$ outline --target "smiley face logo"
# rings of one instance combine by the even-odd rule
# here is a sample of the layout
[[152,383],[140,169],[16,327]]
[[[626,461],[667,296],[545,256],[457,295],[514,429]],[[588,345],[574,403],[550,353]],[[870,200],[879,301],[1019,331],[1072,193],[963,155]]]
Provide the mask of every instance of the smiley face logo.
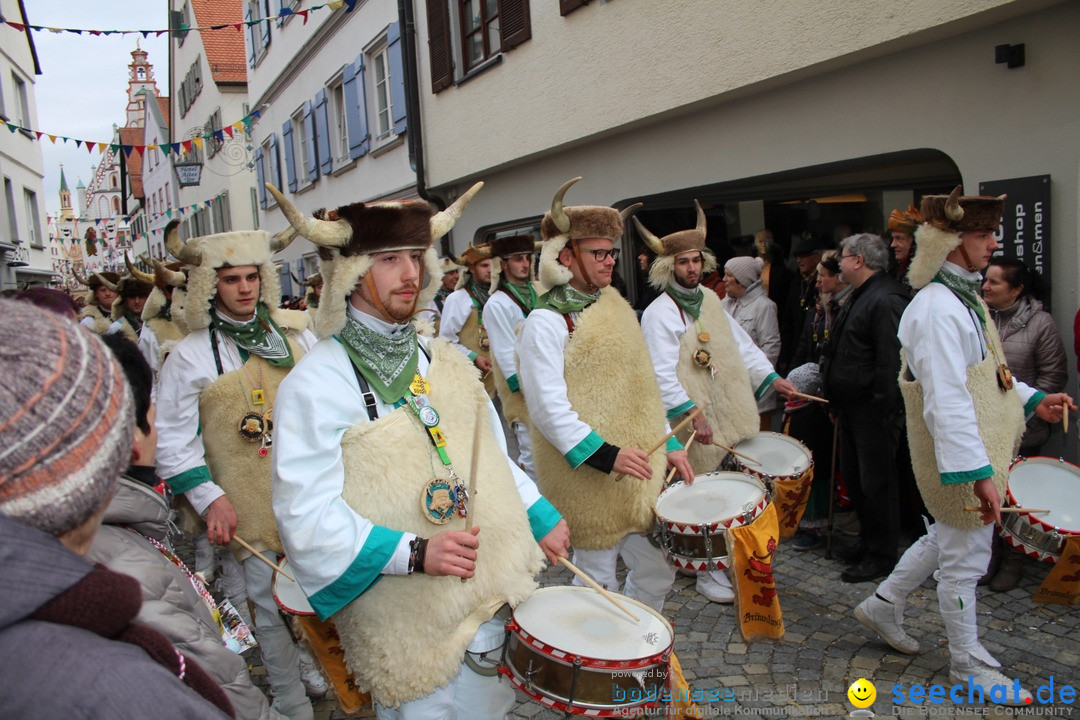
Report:
[[857,708],[865,709],[872,705],[876,698],[876,689],[874,685],[864,678],[860,678],[849,687],[847,694],[849,701]]

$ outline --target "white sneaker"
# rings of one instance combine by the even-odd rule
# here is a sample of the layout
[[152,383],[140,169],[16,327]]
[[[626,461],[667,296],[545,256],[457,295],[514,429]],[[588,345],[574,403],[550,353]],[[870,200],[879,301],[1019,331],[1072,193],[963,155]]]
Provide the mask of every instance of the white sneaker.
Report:
[[907,654],[915,654],[919,652],[920,646],[919,642],[907,634],[903,628],[902,610],[899,606],[881,599],[876,594],[870,596],[860,603],[854,610],[854,616],[861,624],[874,631],[888,644],[897,651]]
[[[1023,706],[1033,702],[1033,696],[1028,691],[1018,687],[1018,681],[1007,677],[1002,673],[995,669],[973,660],[971,665],[959,668],[952,664],[950,671],[950,678],[953,682],[967,686],[969,682],[973,686],[981,686],[984,700],[988,704],[1012,706]],[[991,689],[996,685],[1006,688],[1005,699],[1001,700],[1001,690],[992,693]]]
[[[726,577],[722,572],[699,572],[696,582],[696,591],[711,601],[722,604],[730,604],[734,602],[735,596],[734,591]],[[723,578],[723,582],[717,581],[715,574]]]
[[307,694],[310,698],[321,698],[327,694],[329,686],[317,664],[306,647],[299,645],[298,647],[300,658],[299,664],[301,679]]

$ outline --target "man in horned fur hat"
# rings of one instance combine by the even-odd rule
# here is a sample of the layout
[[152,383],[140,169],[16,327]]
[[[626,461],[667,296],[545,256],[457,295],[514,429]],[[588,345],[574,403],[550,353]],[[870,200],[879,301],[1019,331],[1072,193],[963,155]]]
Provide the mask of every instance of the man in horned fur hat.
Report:
[[[657,256],[649,270],[649,282],[661,293],[644,311],[641,323],[669,423],[700,406],[704,410],[691,422],[696,442],[689,448],[690,465],[702,472],[716,471],[726,454],[714,441],[730,447],[758,432],[759,423],[756,400],[772,387],[785,396],[795,389],[791,383],[779,377],[769,360],[725,309],[713,290],[700,287],[700,277],[716,269],[715,256],[705,252],[706,219],[696,200],[697,227],[657,238],[635,217],[638,231]],[[712,602],[733,603],[734,592],[724,571],[698,572],[696,590]]]
[[518,464],[532,477],[536,477],[532,454],[527,411],[517,372],[515,345],[519,329],[524,320],[536,305],[538,297],[533,281],[533,261],[536,243],[531,235],[518,235],[494,239],[491,243],[492,263],[490,297],[484,308],[485,326],[488,332],[491,355],[494,362],[493,375],[504,419],[514,432],[519,446]]
[[432,243],[447,232],[480,187],[479,183],[438,215],[424,202],[353,204],[336,209],[336,222],[302,216],[274,187],[267,185],[295,230],[332,255],[319,315],[319,342],[281,386],[274,460],[274,508],[291,567],[319,617],[333,619],[349,666],[359,686],[372,694],[380,719],[504,718],[516,699],[511,684],[489,672],[497,665],[506,630],[492,614],[505,603],[514,605],[532,594],[545,554],[552,563],[568,552],[570,530],[524,472],[506,456],[501,424],[469,360],[445,340],[420,337],[411,321],[439,286],[441,273]]
[[153,398],[156,403],[156,387],[164,358],[187,333],[187,327],[182,318],[182,300],[179,305],[173,303],[174,296],[179,288],[182,296],[187,277],[181,269],[182,265],[179,261],[165,265],[155,258],[151,262],[154,268],[154,273],[143,272],[125,257],[131,275],[152,286],[141,313],[142,327],[139,333],[138,346],[153,371]]
[[153,284],[140,277],[129,273],[121,278],[114,288],[117,294],[111,309],[111,317],[113,321],[105,334],[120,333],[132,342],[137,344],[143,323],[141,315],[147,299],[153,288]]
[[446,339],[468,357],[481,372],[489,397],[495,398],[495,382],[491,374],[492,368],[490,345],[483,314],[489,295],[492,267],[490,247],[486,244],[478,246],[470,245],[460,257],[455,259],[457,265],[463,266],[455,291],[449,294],[444,302],[439,327],[439,336]]
[[76,273],[75,278],[89,289],[87,303],[80,314],[80,324],[97,334],[102,335],[106,334],[112,322],[111,315],[112,305],[117,297],[115,286],[121,278],[118,273],[107,271],[92,273],[89,279],[85,279]]
[[653,529],[655,501],[662,488],[666,463],[671,462],[685,481],[694,480],[686,452],[674,437],[667,443],[667,458],[646,452],[668,432],[658,387],[634,310],[610,285],[619,250],[613,246],[623,235],[624,216],[614,208],[595,206],[563,207],[563,194],[581,178],[575,178],[561,186],[540,226],[544,242],[540,263],[540,281],[549,289],[526,319],[517,344],[518,370],[533,426],[533,448],[540,488],[570,522],[576,564],[603,586],[616,587],[616,561],[621,554],[629,570],[624,593],[660,611],[674,578],[674,570],[645,534]]
[[[918,486],[928,509],[937,521],[902,557],[889,577],[855,609],[855,617],[901,653],[917,654],[920,643],[903,630],[903,614],[907,596],[937,570],[937,594],[951,658],[950,679],[956,683],[1005,688],[1006,698],[987,698],[999,704],[1022,705],[1031,702],[1031,695],[999,670],[1000,664],[979,641],[976,617],[976,582],[986,571],[991,553],[992,522],[1000,522],[1000,504],[1010,465],[1025,428],[1025,416],[1034,413],[1050,423],[1060,422],[1064,408],[1076,409],[1066,393],[1047,395],[1015,379],[1006,366],[999,336],[978,293],[982,271],[999,245],[993,234],[999,227],[1004,197],[961,197],[959,185],[951,195],[924,196],[921,206],[922,224],[916,232],[917,252],[907,274],[917,294],[903,313],[898,333],[903,348],[899,383],[905,400],[911,456]],[[965,506],[978,506],[979,512],[965,512]]]
[[[220,545],[229,545],[237,535],[273,562],[282,549],[271,503],[271,470],[269,452],[275,428],[275,403],[279,384],[314,342],[305,313],[277,309],[280,287],[272,255],[285,247],[294,235],[271,239],[265,231],[232,232],[196,238],[184,244],[175,221],[166,227],[165,242],[170,253],[190,266],[184,315],[191,332],[175,346],[161,369],[158,391],[158,472],[205,520],[209,540]],[[235,543],[232,551],[242,563],[243,582],[227,571],[225,591],[236,608],[245,607],[249,597],[254,605],[254,634],[258,642],[274,696],[273,709],[294,720],[310,719],[314,714],[301,679],[299,650],[281,616],[271,591],[271,569]]]

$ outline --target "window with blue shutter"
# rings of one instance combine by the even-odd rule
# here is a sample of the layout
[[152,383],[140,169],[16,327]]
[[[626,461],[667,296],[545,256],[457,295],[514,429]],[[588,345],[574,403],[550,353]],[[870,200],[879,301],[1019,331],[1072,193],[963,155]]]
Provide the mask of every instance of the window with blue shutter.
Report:
[[265,186],[266,178],[263,162],[263,148],[260,146],[255,148],[254,155],[254,161],[257,177],[257,186],[259,202],[259,206],[265,210],[267,207],[267,191]]
[[292,120],[288,119],[284,123],[282,127],[282,140],[284,147],[286,169],[288,188],[291,192],[295,192],[298,186],[295,163],[295,157],[293,137]]
[[249,67],[254,67],[257,55],[257,31],[255,27],[249,23],[253,16],[250,4],[245,6],[244,15],[247,43],[247,57]]
[[400,24],[396,22],[389,26],[387,37],[387,53],[389,58],[393,121],[393,132],[400,135],[405,132],[407,124],[406,118],[405,75],[403,65],[402,44],[401,39]]
[[278,144],[278,139],[276,135],[271,135],[269,139],[269,147],[268,151],[269,157],[269,169],[270,181],[278,188],[282,188],[282,179],[280,163],[280,154]]
[[303,154],[305,179],[309,182],[317,181],[319,174],[319,165],[316,154],[315,121],[315,115],[311,101],[304,101],[302,119],[305,148]]
[[322,88],[316,93],[314,109],[315,143],[317,152],[318,164],[323,174],[331,173],[333,167],[332,142],[329,131],[329,122],[328,99],[326,89]]
[[[271,42],[271,20],[265,20],[259,23],[260,39],[260,49],[265,50]],[[270,0],[266,0],[262,3],[263,11],[263,17],[267,18],[271,16],[270,7]]]
[[358,158],[366,154],[370,147],[370,139],[368,131],[368,125],[365,88],[363,54],[354,63],[347,65],[344,71],[344,80],[343,84],[346,109],[346,116],[350,149],[350,158]]

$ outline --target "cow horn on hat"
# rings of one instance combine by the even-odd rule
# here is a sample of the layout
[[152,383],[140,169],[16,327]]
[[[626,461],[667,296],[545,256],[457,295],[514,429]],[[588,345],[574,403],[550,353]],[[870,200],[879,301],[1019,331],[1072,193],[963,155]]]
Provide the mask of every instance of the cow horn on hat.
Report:
[[640,208],[644,206],[644,202],[638,202],[630,205],[625,208],[619,213],[620,219],[624,224],[628,218]]
[[185,286],[187,281],[187,277],[182,271],[172,270],[155,257],[150,261],[155,270],[155,275],[160,276],[166,285],[176,288]]
[[190,248],[180,237],[178,227],[179,229],[180,222],[174,219],[166,228],[165,233],[165,245],[167,250],[180,261],[190,265],[197,266],[201,265],[202,257],[201,253],[197,250]]
[[295,273],[290,270],[290,275],[292,279],[293,282],[298,285],[303,285],[305,281],[301,281],[295,274]]
[[950,221],[955,222],[961,220],[964,216],[964,211],[960,204],[959,199],[962,192],[962,187],[958,184],[950,194],[946,202],[944,210],[945,215]]
[[270,240],[270,250],[272,254],[283,250],[290,245],[298,234],[296,229],[291,226],[273,236]]
[[78,271],[72,268],[72,274],[75,280],[87,287],[91,286],[90,282],[85,276],[81,276]]
[[664,255],[664,249],[663,244],[660,239],[649,231],[637,217],[633,218],[636,227],[646,244],[656,255]]
[[100,273],[96,272],[92,274],[102,283],[102,285],[110,290],[115,293],[119,293],[119,289],[118,285],[111,282]]
[[[328,247],[345,247],[352,238],[353,230],[349,222],[342,220],[322,220],[306,215],[295,208],[282,194],[277,188],[270,183],[265,183],[265,187],[272,195],[294,231],[317,245]],[[272,243],[272,250],[276,252],[285,246],[274,248]]]
[[155,282],[155,276],[151,273],[147,273],[137,268],[129,257],[125,250],[124,256],[126,265],[131,276],[144,283],[153,285]]
[[551,208],[551,218],[557,228],[560,232],[565,233],[569,231],[571,226],[571,222],[569,217],[565,212],[563,206],[563,198],[568,189],[583,178],[579,176],[566,182],[558,189],[553,198]]
[[697,216],[697,221],[696,230],[703,236],[707,236],[707,223],[705,214],[697,199],[694,200]]
[[448,233],[475,196],[484,185],[482,181],[476,183],[445,210],[435,214],[430,221],[432,241],[437,240]]

